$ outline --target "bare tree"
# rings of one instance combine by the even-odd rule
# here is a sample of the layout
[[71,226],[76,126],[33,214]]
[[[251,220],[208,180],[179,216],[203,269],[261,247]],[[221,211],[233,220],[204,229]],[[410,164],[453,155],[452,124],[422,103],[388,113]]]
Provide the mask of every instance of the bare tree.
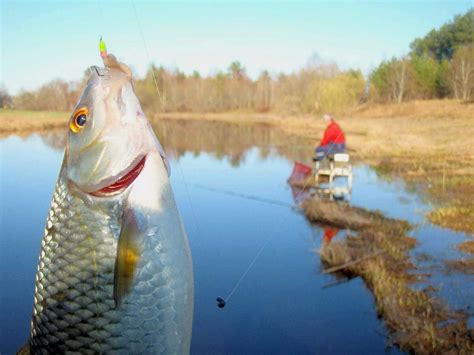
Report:
[[401,103],[404,99],[407,93],[408,86],[407,84],[411,77],[409,77],[409,66],[410,64],[408,58],[402,58],[401,60],[397,60],[393,61],[392,65],[389,72],[388,78],[391,89],[392,96],[392,100],[398,102],[396,103]]
[[0,108],[11,108],[13,104],[12,98],[9,94],[5,87],[0,87]]
[[474,45],[460,47],[455,53],[451,62],[449,77],[450,84],[454,94],[454,97],[466,101],[470,100],[473,95],[474,89]]

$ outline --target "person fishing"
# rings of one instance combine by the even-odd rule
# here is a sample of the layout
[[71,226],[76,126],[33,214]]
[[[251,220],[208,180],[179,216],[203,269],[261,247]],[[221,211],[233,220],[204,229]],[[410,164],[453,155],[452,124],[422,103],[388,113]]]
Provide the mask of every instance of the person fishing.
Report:
[[327,155],[338,153],[342,153],[346,152],[345,137],[343,132],[340,127],[335,121],[331,114],[324,114],[323,117],[327,127],[326,128],[322,139],[319,145],[315,150],[316,154],[316,159],[320,161],[324,159]]

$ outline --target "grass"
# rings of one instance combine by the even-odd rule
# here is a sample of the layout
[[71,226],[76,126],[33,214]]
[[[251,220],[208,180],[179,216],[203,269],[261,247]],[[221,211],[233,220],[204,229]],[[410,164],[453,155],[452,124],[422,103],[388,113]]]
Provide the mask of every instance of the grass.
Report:
[[67,128],[67,121],[70,117],[70,113],[64,112],[36,111],[23,111],[7,109],[0,109],[0,136],[4,136],[12,133],[21,134],[37,131],[45,131],[53,129]]
[[[474,234],[474,205],[471,198],[474,194],[474,145],[471,138],[474,134],[474,105],[452,100],[431,100],[427,101],[416,101],[400,104],[374,105],[365,105],[337,119],[345,133],[349,151],[354,158],[365,162],[373,167],[382,175],[388,177],[400,177],[413,186],[421,186],[424,194],[428,200],[434,204],[434,211],[427,216],[432,222],[443,227]],[[287,132],[313,141],[316,146],[325,127],[322,120],[312,115],[290,116],[286,115],[246,113],[210,113],[206,114],[194,113],[166,113],[155,115],[155,119],[165,118],[174,119],[221,121],[244,124],[259,123],[277,127]]]
[[463,252],[466,253],[474,254],[474,240],[468,240],[470,241],[466,241],[458,245],[458,249]]
[[[367,105],[338,119],[346,134],[349,149],[352,156],[373,166],[379,174],[387,178],[401,177],[413,188],[419,190],[436,207],[427,215],[431,221],[443,227],[474,233],[474,149],[471,138],[474,134],[474,106],[454,101],[437,100],[426,102],[415,102],[398,105]],[[410,228],[407,222],[388,219],[380,214],[339,204],[325,205],[321,202],[305,209],[310,220],[356,230],[357,234],[329,244],[321,252],[321,258],[328,267],[342,267],[342,273],[362,276],[374,294],[378,311],[392,331],[392,340],[404,350],[423,353],[434,352],[473,353],[473,331],[467,329],[465,319],[455,313],[449,312],[425,291],[413,290],[409,285],[416,280],[413,272],[414,266],[407,255],[417,242],[406,234]],[[297,144],[298,140],[318,142],[324,129],[323,121],[313,116],[303,115],[298,117],[267,113],[232,112],[228,113],[169,113],[152,116],[152,121],[157,122],[164,118],[192,121],[198,126],[202,120],[212,122],[213,127],[227,137],[226,127],[219,127],[218,121],[243,125],[242,131],[260,126],[275,127],[293,136],[286,144]],[[19,134],[67,127],[67,121],[70,113],[0,110],[0,136],[12,133]],[[470,272],[474,267],[472,257],[448,262],[447,267],[455,271]],[[235,145],[253,145],[256,137],[265,141],[265,136],[244,134],[233,137]],[[471,240],[457,246],[461,251],[472,254],[473,244]],[[221,141],[207,142],[213,152],[221,146]],[[199,137],[190,137],[196,140],[196,152],[203,148]],[[180,136],[186,136],[190,126],[183,125]],[[174,139],[165,129],[162,133],[164,140]],[[236,149],[235,156],[242,150]],[[441,326],[445,320],[451,321]]]
[[465,203],[454,203],[450,205],[443,207],[438,208],[430,212],[428,215],[429,220],[433,223],[441,226],[447,228],[460,231],[468,231],[472,232],[474,229],[474,202],[467,202]]
[[[388,177],[400,177],[413,186],[421,186],[425,196],[436,207],[427,217],[434,223],[444,227],[474,234],[474,204],[471,197],[474,196],[474,145],[471,138],[474,134],[474,104],[467,104],[454,100],[431,100],[427,101],[414,101],[401,104],[365,104],[337,119],[345,132],[349,150],[354,158],[365,162],[373,167],[382,175]],[[186,120],[205,120],[211,122],[229,122],[244,125],[260,124],[279,128],[284,131],[300,137],[305,140],[312,140],[316,146],[325,127],[322,120],[312,115],[287,115],[275,113],[254,113],[246,111],[221,113],[162,113],[148,116],[155,122],[163,118]],[[66,127],[69,113],[54,112],[0,110],[0,135]]]
[[344,239],[325,244],[319,252],[323,263],[329,269],[337,270],[348,276],[361,276],[374,295],[378,312],[384,319],[391,332],[392,343],[398,345],[402,350],[415,353],[472,353],[474,349],[474,331],[467,328],[467,318],[465,314],[448,311],[446,307],[430,296],[429,290],[415,290],[410,285],[418,279],[415,266],[407,254],[416,244],[416,240],[406,235],[411,227],[407,222],[388,218],[379,213],[334,202],[313,199],[305,201],[302,205],[306,217],[313,223],[323,223],[342,228],[349,228],[358,234],[350,234]]

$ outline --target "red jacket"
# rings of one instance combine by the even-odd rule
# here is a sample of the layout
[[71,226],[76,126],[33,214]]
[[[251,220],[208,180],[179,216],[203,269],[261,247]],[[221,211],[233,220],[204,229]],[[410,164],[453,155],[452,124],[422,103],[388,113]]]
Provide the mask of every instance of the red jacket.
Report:
[[330,124],[327,127],[324,133],[324,135],[320,143],[320,146],[324,146],[329,144],[331,143],[340,144],[345,143],[345,137],[343,132],[337,123],[333,120],[332,120]]

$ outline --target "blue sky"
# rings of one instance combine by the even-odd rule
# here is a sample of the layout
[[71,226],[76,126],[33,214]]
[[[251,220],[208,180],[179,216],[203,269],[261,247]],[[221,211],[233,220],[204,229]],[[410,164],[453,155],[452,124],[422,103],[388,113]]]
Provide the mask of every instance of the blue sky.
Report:
[[121,60],[130,65],[138,75],[143,75],[151,61],[173,69],[177,67],[189,73],[196,69],[205,75],[226,68],[234,60],[240,60],[254,78],[262,69],[268,69],[273,73],[294,71],[306,65],[310,57],[315,53],[327,61],[334,61],[343,68],[356,67],[367,73],[382,60],[407,53],[412,40],[452,19],[454,15],[464,13],[472,6],[472,1],[369,1],[334,1],[330,2],[310,1],[274,2],[270,1],[158,2],[134,0],[149,53],[147,55],[134,13],[132,0],[122,1],[17,1],[1,0],[1,54],[0,81],[10,92],[15,93],[22,88],[32,89],[54,78],[73,80],[79,79],[88,66],[101,64],[97,46],[99,35],[103,35],[109,50]]

